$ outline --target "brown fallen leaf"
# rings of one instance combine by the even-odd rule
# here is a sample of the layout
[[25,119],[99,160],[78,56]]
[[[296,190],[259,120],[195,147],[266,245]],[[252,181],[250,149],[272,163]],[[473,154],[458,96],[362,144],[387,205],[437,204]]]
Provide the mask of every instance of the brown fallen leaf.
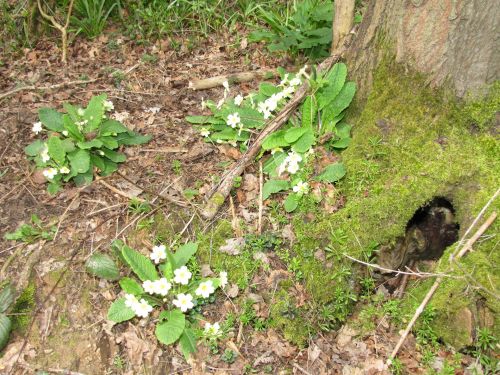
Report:
[[239,255],[242,249],[245,244],[245,239],[241,237],[237,237],[239,238],[231,238],[226,240],[226,244],[220,247],[219,249],[222,253],[226,253],[230,255]]

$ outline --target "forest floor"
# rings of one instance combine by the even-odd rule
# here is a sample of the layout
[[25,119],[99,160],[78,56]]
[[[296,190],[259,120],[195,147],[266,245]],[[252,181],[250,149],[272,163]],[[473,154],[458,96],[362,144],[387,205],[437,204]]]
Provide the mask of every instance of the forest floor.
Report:
[[[222,320],[230,314],[236,317],[233,327],[216,349],[200,343],[197,353],[187,363],[178,348],[161,346],[149,328],[129,322],[113,326],[106,318],[107,310],[119,291],[115,283],[100,280],[86,273],[84,263],[97,250],[108,252],[112,241],[134,232],[138,247],[150,247],[151,238],[137,236],[137,223],[153,216],[129,209],[129,197],[140,196],[154,200],[155,215],[162,214],[175,232],[184,229],[183,237],[193,239],[198,235],[188,221],[202,201],[199,197],[189,201],[182,192],[190,188],[207,193],[217,175],[221,176],[240,156],[239,150],[226,145],[216,147],[205,142],[183,118],[190,114],[201,114],[201,98],[218,100],[222,95],[222,88],[194,92],[188,88],[188,81],[226,73],[284,66],[293,69],[288,62],[271,57],[266,53],[230,39],[207,41],[205,45],[191,50],[172,51],[168,46],[141,47],[124,38],[103,36],[92,42],[76,40],[69,50],[69,62],[66,67],[59,62],[59,52],[50,41],[41,42],[33,49],[24,51],[22,58],[5,62],[0,68],[0,91],[5,92],[19,85],[47,86],[83,79],[96,80],[87,84],[74,84],[50,90],[25,90],[0,101],[0,249],[1,280],[12,279],[20,291],[34,285],[33,325],[23,326],[14,332],[0,362],[0,373],[135,374],[215,373],[222,374],[262,373],[305,374],[389,374],[385,361],[400,336],[397,329],[385,318],[375,321],[371,334],[361,334],[356,327],[356,313],[340,330],[320,333],[312,337],[303,348],[285,340],[279,329],[265,326],[259,329],[238,319],[245,311],[245,300],[253,300],[253,314],[265,318],[273,301],[269,296],[274,278],[289,275],[286,265],[271,251],[266,258],[267,267],[259,267],[252,280],[253,288],[233,291],[233,297],[221,296],[223,301],[211,307],[207,313]],[[91,96],[106,93],[127,126],[140,133],[153,135],[152,141],[140,147],[131,147],[126,150],[128,160],[112,175],[83,188],[68,186],[54,198],[46,192],[45,186],[32,179],[33,167],[24,156],[24,147],[36,138],[31,129],[40,107],[62,108],[64,102],[86,104]],[[32,214],[38,215],[46,226],[56,226],[56,240],[27,244],[4,240],[3,236],[23,223],[29,223]],[[254,232],[256,208],[249,200],[254,200],[258,171],[256,167],[248,170],[242,185],[235,193],[236,215],[246,223],[246,231]],[[414,337],[410,335],[401,353],[400,358],[409,374],[425,373]],[[453,351],[443,349],[430,365],[437,371],[442,370],[444,361],[453,362]],[[307,303],[308,296],[298,282],[294,281],[297,305]],[[218,219],[232,216],[227,205],[215,221],[202,224],[207,234]],[[453,373],[468,373],[463,369],[474,360],[463,355]],[[258,84],[254,82],[230,88],[239,92],[247,92]]]

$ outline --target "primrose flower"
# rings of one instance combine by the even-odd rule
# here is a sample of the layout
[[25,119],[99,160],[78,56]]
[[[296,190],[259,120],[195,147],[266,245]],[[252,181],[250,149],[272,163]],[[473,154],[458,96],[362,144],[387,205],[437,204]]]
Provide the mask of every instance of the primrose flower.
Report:
[[157,264],[162,260],[166,259],[166,249],[165,245],[159,245],[153,247],[152,252],[150,255],[150,258]]
[[184,312],[194,307],[193,301],[192,303],[193,298],[191,294],[185,294],[181,293],[176,296],[176,298],[172,302],[176,307],[180,308],[181,311]]
[[265,101],[266,106],[268,111],[271,112],[272,112],[277,109],[278,102],[277,98],[276,98],[273,93],[273,96],[272,96]]
[[296,77],[294,78],[290,81],[290,86],[298,86],[302,84],[302,82],[300,78]]
[[192,274],[185,265],[174,271],[174,276],[175,276],[173,280],[174,282],[179,284],[186,285],[188,284]]
[[304,77],[308,78],[308,75],[306,71],[308,67],[307,65],[303,65],[305,66],[301,68],[297,74],[297,77],[300,77],[304,76]]
[[224,91],[227,91],[228,93],[229,89],[229,83],[227,80],[222,83],[222,84],[224,88]]
[[234,98],[234,102],[236,106],[240,106],[242,103],[244,99],[242,95],[240,94],[239,94]]
[[294,174],[298,172],[299,168],[299,167],[298,163],[289,163],[287,170],[290,174]]
[[203,127],[200,131],[200,135],[204,137],[209,137],[210,133],[211,134],[209,130],[208,129]]
[[84,116],[85,113],[84,109],[80,108],[78,108],[77,113],[79,116]]
[[114,110],[114,106],[113,102],[109,100],[105,100],[103,103],[103,104],[105,111],[109,112],[110,111]]
[[295,87],[293,86],[288,86],[282,91],[283,95],[286,98],[291,98],[295,91]]
[[224,104],[225,98],[221,98],[223,99],[220,99],[216,106],[217,109],[221,109],[223,104]]
[[64,166],[60,168],[59,171],[62,174],[68,174],[70,173],[70,169],[68,167]]
[[155,294],[156,289],[155,286],[154,282],[150,280],[147,280],[142,283],[142,286],[145,292],[149,294]]
[[288,76],[289,78],[289,74],[287,73],[286,73],[283,78],[280,82],[278,86],[282,86],[282,87],[289,83]]
[[200,283],[200,284],[194,293],[198,296],[202,296],[203,298],[207,298],[211,295],[210,294],[214,293],[215,289],[211,280],[207,280],[207,281]]
[[138,302],[138,303],[134,305],[133,309],[136,315],[143,318],[147,317],[149,313],[153,310],[153,308],[146,300],[142,299]]
[[220,333],[220,324],[217,322],[213,324],[212,324],[208,322],[205,325],[204,330],[204,334],[207,336],[215,337],[219,335]]
[[42,124],[41,122],[37,122],[33,124],[32,131],[36,134],[40,133],[42,130]]
[[42,172],[45,177],[49,180],[51,180],[56,176],[58,172],[57,169],[53,168],[50,168],[46,169]]
[[241,120],[238,113],[236,112],[232,114],[230,114],[228,115],[227,120],[227,125],[232,126],[230,127],[235,128],[241,121]]
[[69,134],[67,130],[63,130],[62,133],[63,135],[67,137]]
[[287,157],[289,163],[294,163],[294,164],[298,163],[302,161],[302,159],[301,155],[295,152],[291,152]]
[[293,187],[293,191],[298,194],[301,195],[307,194],[309,190],[309,186],[307,182],[298,181],[298,183]]
[[133,309],[139,302],[136,297],[132,294],[126,294],[125,297],[125,305],[130,308]]
[[40,153],[40,156],[42,160],[42,162],[46,163],[47,162],[50,160],[50,156],[48,154],[48,148],[46,144],[45,143],[44,147]]
[[219,276],[221,289],[222,288],[224,288],[228,283],[228,279],[227,272],[223,271],[221,271]]
[[161,279],[154,281],[153,285],[155,292],[155,294],[158,294],[162,296],[166,296],[171,288],[172,286],[170,282],[165,278],[161,278]]

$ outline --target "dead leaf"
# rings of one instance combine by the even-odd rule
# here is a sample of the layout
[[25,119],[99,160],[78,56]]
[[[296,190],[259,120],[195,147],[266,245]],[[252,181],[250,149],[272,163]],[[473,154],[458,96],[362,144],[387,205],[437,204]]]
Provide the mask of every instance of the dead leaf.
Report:
[[259,190],[259,186],[260,186],[258,178],[255,175],[251,174],[246,174],[243,176],[242,189],[246,191],[250,191]]
[[143,357],[145,354],[153,350],[152,346],[153,345],[138,337],[138,336],[134,327],[135,326],[129,325],[128,330],[121,334],[118,338],[124,341],[130,363],[134,366],[140,366],[144,363]]
[[242,156],[240,151],[237,149],[231,146],[227,145],[222,145],[218,146],[219,151],[224,155],[234,160],[239,160],[241,157]]
[[242,249],[245,244],[245,239],[241,237],[237,237],[239,238],[231,238],[226,240],[226,244],[220,247],[219,249],[222,253],[226,253],[230,255],[239,255]]
[[201,267],[200,271],[203,278],[209,277],[215,275],[208,264],[202,264]]
[[318,345],[314,344],[312,344],[308,349],[308,362],[312,364],[313,363],[314,363],[321,353],[321,350]]
[[6,349],[4,349],[3,355],[0,359],[0,369],[1,373],[6,374],[11,372],[13,368],[16,364],[28,365],[24,358],[33,350],[30,344],[26,344],[23,353],[19,356],[20,349],[23,345],[23,340],[19,340],[21,341],[14,342],[8,345]]
[[230,288],[228,289],[226,293],[229,296],[227,297],[233,298],[237,297],[239,293],[239,289],[237,285],[235,284],[231,284]]
[[283,228],[282,233],[282,237],[290,242],[290,244],[293,244],[295,242],[296,238],[295,234],[294,234],[292,225],[290,224],[288,224]]

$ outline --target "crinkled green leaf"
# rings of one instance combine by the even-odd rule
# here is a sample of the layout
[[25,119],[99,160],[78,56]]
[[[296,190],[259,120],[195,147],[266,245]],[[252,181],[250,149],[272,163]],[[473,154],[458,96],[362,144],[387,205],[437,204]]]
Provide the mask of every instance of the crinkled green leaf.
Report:
[[340,123],[336,125],[336,130],[335,132],[339,138],[345,138],[350,137],[350,133],[352,128],[352,126],[345,123]]
[[14,293],[15,291],[11,283],[7,283],[3,288],[0,293],[0,313],[4,313],[12,304],[14,300]]
[[127,132],[129,133],[121,133],[116,136],[116,141],[121,145],[137,145],[144,144],[148,142],[152,139],[152,135],[142,135],[137,133],[131,132]]
[[100,151],[105,154],[103,155],[107,157],[107,158],[116,163],[118,163],[126,161],[126,156],[122,153],[111,150],[104,148],[103,147]]
[[58,182],[50,182],[47,186],[47,190],[50,195],[54,195],[61,190],[62,187],[61,186]]
[[55,136],[52,136],[48,138],[47,144],[49,156],[55,161],[60,164],[64,164],[65,158],[66,153],[62,145],[60,138]]
[[289,181],[283,180],[269,180],[264,183],[263,188],[263,200],[265,200],[269,198],[272,194],[277,193],[281,191],[286,190],[290,188],[290,185]]
[[347,138],[342,138],[331,143],[332,147],[339,149],[344,149],[348,147],[351,142],[351,138],[349,137],[345,137]]
[[302,127],[307,128],[311,128],[313,127],[317,112],[317,104],[315,98],[312,96],[308,96],[305,100],[302,106]]
[[285,147],[289,146],[290,143],[286,141],[285,137],[286,131],[284,130],[280,130],[271,134],[265,138],[262,144],[262,148],[265,150],[271,150],[276,148]]
[[68,133],[71,137],[79,141],[84,141],[85,138],[78,127],[69,115],[65,114],[64,116],[63,114],[63,120],[64,128]]
[[211,116],[186,116],[185,119],[188,122],[192,124],[204,124],[209,123],[209,120],[213,117]]
[[304,133],[308,131],[308,127],[294,127],[287,130],[284,136],[286,142],[291,143],[289,144],[296,142]]
[[120,122],[112,119],[107,119],[109,120],[104,121],[101,126],[100,129],[100,136],[116,135],[117,134],[126,132],[130,131]]
[[67,154],[70,162],[71,170],[77,173],[85,173],[89,171],[90,165],[90,155],[88,151],[79,149]]
[[337,181],[344,177],[346,173],[345,166],[341,163],[335,163],[329,165],[324,169],[322,173],[318,175],[315,179],[322,182],[328,182],[332,183]]
[[178,340],[181,336],[184,331],[186,323],[185,316],[179,309],[174,309],[176,310],[162,312],[161,317],[164,321],[159,322],[156,327],[155,332],[156,336],[160,342],[166,345],[172,344]]
[[356,90],[356,84],[353,82],[347,82],[339,93],[331,103],[331,110],[335,116],[339,115],[340,113],[348,107],[352,100],[355,94]]
[[110,280],[117,280],[120,276],[119,270],[112,258],[105,254],[99,253],[95,253],[91,256],[90,256],[86,262],[86,268],[88,272],[98,277]]
[[119,282],[120,286],[124,292],[128,294],[132,294],[137,296],[142,294],[145,292],[144,291],[141,285],[135,280],[131,278],[127,277],[123,277]]
[[93,173],[91,169],[88,170],[88,171],[84,173],[80,173],[74,176],[73,181],[75,182],[76,186],[82,186],[90,184],[93,180]]
[[174,276],[174,274],[172,266],[170,262],[165,262],[161,264],[158,267],[164,277],[168,279],[172,279]]
[[151,280],[155,280],[159,279],[158,274],[154,265],[150,259],[133,249],[125,245],[122,248],[122,253],[123,257],[128,264],[134,272],[142,281]]
[[12,323],[10,319],[10,318],[3,314],[0,314],[0,351],[5,347],[8,342],[10,334],[10,332],[12,328]]
[[98,148],[102,146],[103,144],[100,140],[96,139],[91,139],[93,140],[82,142],[78,142],[78,144],[77,144],[79,148],[84,149]]
[[181,350],[186,360],[188,359],[191,354],[196,352],[197,351],[196,342],[196,335],[194,331],[192,329],[186,328],[182,334],[179,340]]
[[264,164],[263,168],[263,172],[267,174],[271,177],[275,177],[278,175],[277,170],[278,168],[283,162],[287,155],[283,152],[277,152],[269,158]]
[[57,132],[62,132],[64,129],[63,125],[62,114],[53,109],[49,108],[40,108],[38,112],[40,120],[45,127],[50,130]]
[[284,203],[284,205],[285,211],[289,213],[294,211],[297,208],[300,201],[300,197],[298,194],[294,193],[290,193],[286,199]]
[[101,141],[103,146],[109,149],[115,149],[119,147],[118,140],[117,142],[116,137],[110,136],[102,136],[98,138],[96,138],[100,141]]
[[174,268],[176,269],[186,264],[189,260],[196,252],[198,248],[198,243],[189,242],[188,243],[181,245],[172,256],[172,258],[174,262]]
[[44,148],[45,147],[45,143],[41,140],[37,140],[33,142],[30,145],[26,146],[24,150],[27,155],[30,156],[34,157],[39,155]]
[[318,101],[320,110],[321,110],[331,103],[339,94],[344,86],[345,81],[347,76],[347,66],[343,63],[336,63],[327,75],[328,85],[322,89],[318,95]]
[[282,90],[278,87],[277,87],[274,85],[267,82],[262,82],[259,86],[259,92],[263,94],[268,97],[272,96],[272,95],[281,91]]
[[309,130],[302,135],[292,146],[292,150],[298,153],[304,153],[308,151],[314,144],[316,140],[316,139],[312,130]]
[[109,175],[114,172],[118,169],[118,164],[106,158],[103,158],[104,165],[104,169],[101,169],[100,175],[102,176],[106,176]]
[[61,145],[65,153],[67,153],[71,152],[75,150],[75,146],[72,140],[68,138],[66,138],[61,140]]
[[104,93],[101,95],[92,97],[87,107],[84,111],[84,115],[83,118],[89,122],[84,127],[86,132],[91,132],[97,129],[102,121],[105,113],[104,102],[107,97]]
[[125,305],[125,300],[124,296],[114,301],[108,310],[107,319],[112,321],[116,323],[120,323],[131,319],[135,317],[135,313],[132,309]]

